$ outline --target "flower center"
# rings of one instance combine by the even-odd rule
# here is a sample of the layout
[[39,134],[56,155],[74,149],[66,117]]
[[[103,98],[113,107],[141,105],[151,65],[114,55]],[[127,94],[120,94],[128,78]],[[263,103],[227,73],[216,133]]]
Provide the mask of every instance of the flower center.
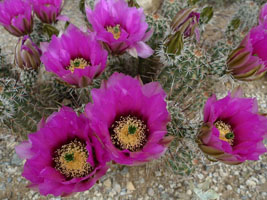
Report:
[[77,58],[75,59],[70,61],[70,65],[66,68],[69,70],[73,73],[74,73],[74,70],[78,68],[79,69],[84,69],[89,65],[91,64],[84,59],[82,58]]
[[106,30],[111,33],[113,34],[114,39],[118,40],[120,37],[121,32],[120,27],[120,26],[118,23],[117,25],[112,27],[113,26],[107,26]]
[[74,153],[70,153],[72,154],[65,154],[64,158],[67,162],[75,160],[74,159]]
[[93,168],[87,161],[89,155],[87,150],[86,147],[85,143],[77,139],[75,139],[70,142],[66,144],[61,146],[60,148],[55,151],[55,155],[53,159],[55,164],[55,168],[62,174],[66,176],[68,178],[72,178],[83,177],[89,174],[93,169]]
[[222,121],[218,121],[214,124],[219,131],[220,135],[219,134],[219,139],[227,142],[231,145],[233,145],[235,135],[234,134],[232,130],[230,125],[227,124]]
[[117,147],[122,150],[128,149],[130,151],[135,152],[139,150],[145,145],[147,141],[147,137],[148,129],[146,123],[142,120],[141,120],[134,116],[129,115],[127,116],[121,116],[118,120],[113,123],[110,130],[112,143]]

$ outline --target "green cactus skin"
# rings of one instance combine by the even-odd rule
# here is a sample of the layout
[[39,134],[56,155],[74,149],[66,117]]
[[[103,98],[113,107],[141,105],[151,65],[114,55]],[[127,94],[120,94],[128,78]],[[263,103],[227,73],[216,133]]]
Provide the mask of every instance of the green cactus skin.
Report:
[[[21,105],[26,101],[25,94],[26,96],[26,92],[23,86],[19,85],[15,79],[5,78],[1,78],[0,81],[0,86],[1,90],[0,95],[1,112],[0,116],[1,126],[6,126],[13,130],[14,125],[13,127],[14,122],[17,123],[19,122],[15,120],[18,115],[20,115],[23,108],[19,106]],[[27,116],[24,116],[24,120],[28,120]]]
[[20,74],[20,80],[25,87],[31,87],[35,85],[37,81],[38,77],[38,72],[35,70],[19,70],[21,71]]
[[13,117],[13,116],[15,112],[14,106],[13,103],[6,98],[2,95],[0,95],[0,123],[2,123],[7,120],[8,120]]
[[199,48],[198,48],[193,44],[185,43],[185,47],[182,53],[178,56],[174,55],[170,55],[164,52],[164,50],[158,52],[165,66],[159,74],[158,79],[161,83],[165,90],[168,91],[168,98],[173,99],[182,99],[186,97],[186,95],[199,85],[200,82],[204,80],[209,70],[209,65],[206,64],[206,56],[204,52]]
[[171,20],[163,17],[159,15],[155,14],[156,15],[147,15],[146,18],[146,22],[150,25],[148,26],[154,30],[154,31],[152,36],[148,42],[148,45],[150,45],[152,49],[156,49],[166,36],[166,34],[170,32],[170,26]]
[[174,174],[177,174],[183,176],[187,176],[194,172],[196,166],[194,162],[197,160],[196,147],[194,143],[193,144],[191,140],[178,140],[174,141],[172,146],[170,146],[164,157],[164,161]]
[[[238,4],[237,2],[236,5],[238,9],[231,19],[226,31],[226,34],[229,36],[235,37],[235,41],[233,42],[237,42],[233,45],[240,43],[243,38],[250,29],[256,25],[257,25],[258,21],[259,5],[252,1],[245,1],[243,2]],[[234,21],[236,21],[238,20],[240,21],[239,26],[235,28],[233,25]]]
[[2,50],[0,46],[0,78],[4,78],[8,77],[17,79],[17,73],[13,69],[11,64],[7,63],[6,59],[6,55],[2,53]]
[[218,41],[217,42],[209,51],[210,57],[208,62],[210,66],[210,75],[215,75],[218,77],[223,77],[226,73],[227,75],[227,68],[226,63],[228,56],[231,52],[233,50],[233,46],[231,45],[227,39],[222,39]]

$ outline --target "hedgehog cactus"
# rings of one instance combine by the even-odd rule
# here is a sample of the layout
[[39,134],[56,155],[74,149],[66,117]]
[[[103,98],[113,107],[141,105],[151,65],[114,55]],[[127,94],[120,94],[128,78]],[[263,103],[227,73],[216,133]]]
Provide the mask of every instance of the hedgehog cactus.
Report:
[[11,128],[10,123],[14,120],[15,116],[18,112],[18,107],[24,100],[25,102],[25,91],[22,86],[18,85],[15,79],[9,79],[1,78],[0,81],[0,104],[1,114],[0,118],[1,124],[2,126],[4,124],[10,128]]
[[240,21],[239,25],[236,31],[236,35],[240,34],[243,35],[247,32],[248,32],[250,28],[251,28],[257,24],[258,18],[254,16],[258,16],[259,8],[257,4],[252,1],[246,1],[238,5],[239,8],[232,18],[231,23],[232,23],[237,20],[241,20]]
[[1,95],[0,96],[0,123],[4,123],[7,119],[8,120],[13,117],[15,111],[14,106],[8,99]]
[[146,20],[149,25],[154,31],[152,36],[148,42],[149,45],[154,49],[158,47],[158,46],[162,41],[165,37],[166,36],[166,32],[170,32],[170,24],[171,20],[163,17],[161,15],[155,14],[153,15],[148,15],[146,16]]
[[165,60],[165,66],[159,74],[158,79],[162,84],[165,90],[169,91],[169,97],[172,99],[184,98],[183,97],[197,87],[206,76],[209,70],[209,66],[205,62],[207,56],[203,50],[198,46],[193,44],[185,43],[185,48],[182,53],[178,56],[170,56],[164,53],[159,52],[162,60]]
[[[84,18],[85,27],[77,27],[67,22],[64,28],[59,23],[60,31],[50,24],[62,19],[63,0],[41,0],[42,6],[35,0],[30,0],[35,3],[34,9],[40,19],[32,19],[33,32],[19,39],[16,49],[14,64],[10,64],[0,50],[0,124],[25,137],[28,133],[37,131],[37,124],[41,119],[40,128],[47,130],[44,126],[54,129],[61,119],[74,130],[80,130],[84,134],[93,134],[90,141],[84,138],[89,149],[85,149],[85,145],[73,139],[74,148],[57,130],[44,135],[53,138],[53,134],[58,134],[58,145],[65,142],[69,149],[62,146],[54,154],[56,165],[50,164],[38,172],[40,180],[35,181],[35,177],[30,176],[30,180],[38,185],[41,194],[65,195],[91,187],[99,177],[92,176],[84,166],[88,166],[88,159],[101,158],[101,154],[90,158],[91,148],[103,146],[110,151],[104,154],[117,163],[132,165],[149,161],[166,153],[161,159],[177,174],[188,175],[193,171],[200,156],[199,150],[195,138],[199,132],[203,133],[198,140],[200,147],[208,155],[212,140],[204,136],[218,137],[218,132],[210,131],[211,125],[217,129],[235,127],[235,119],[228,119],[225,115],[235,113],[231,105],[238,106],[234,101],[244,101],[238,95],[230,101],[225,114],[213,121],[205,118],[203,123],[201,111],[208,97],[214,93],[214,81],[220,83],[221,78],[235,78],[230,84],[235,83],[236,79],[251,80],[264,76],[266,70],[266,32],[267,28],[266,4],[258,14],[262,1],[238,1],[240,5],[236,13],[232,13],[228,26],[220,28],[225,37],[216,37],[213,45],[209,40],[209,33],[217,28],[216,21],[210,19],[218,12],[209,4],[214,3],[221,5],[226,2],[219,0],[164,0],[160,7],[145,9],[137,5],[138,0],[79,0],[79,6]],[[40,143],[34,132],[27,143],[17,148],[26,148],[21,152],[36,153],[31,141]],[[254,113],[256,105],[242,103],[238,120],[243,127],[242,113],[248,111]],[[208,102],[203,112],[216,116],[214,109],[221,108],[212,96],[212,110]],[[223,157],[229,149],[220,150],[219,161],[225,161]],[[262,124],[260,138],[262,139],[267,127]],[[234,138],[230,138],[228,147],[234,146]],[[25,167],[28,174],[35,166],[27,168],[28,162]],[[73,134],[63,127],[67,137]],[[82,159],[83,166],[73,158]],[[220,130],[224,138],[231,137]],[[90,165],[90,170],[95,170],[98,175],[97,169]],[[80,126],[79,118],[86,123]],[[54,187],[59,182],[63,188]],[[45,181],[55,180],[52,185]],[[47,150],[46,146],[41,146],[41,150]],[[62,147],[66,155],[59,151]],[[68,169],[68,177],[63,175]],[[228,124],[221,123],[224,118]],[[235,136],[242,137],[242,132]],[[88,186],[86,181],[92,179]],[[148,13],[150,9],[156,12]],[[208,124],[209,120],[214,124]],[[75,150],[75,154],[69,150]],[[74,174],[79,176],[69,176]]]
[[165,0],[164,2],[163,0],[162,6],[160,11],[161,11],[162,16],[163,16],[169,19],[173,19],[173,18],[177,13],[180,10],[187,6],[187,2],[184,0]]
[[40,58],[42,53],[38,46],[33,42],[32,42],[31,38],[27,35],[22,38],[20,38],[16,47],[15,54],[15,61],[18,67],[22,69],[23,70],[37,70],[39,67],[41,63]]
[[232,46],[226,39],[222,39],[222,40],[217,41],[215,45],[209,50],[209,62],[208,62],[210,66],[210,74],[212,75],[216,75],[220,77],[224,76],[227,72],[227,69],[226,64],[228,56],[231,52],[233,47]]
[[27,87],[30,87],[34,85],[34,83],[35,85],[38,78],[38,72],[34,70],[22,70],[20,73],[20,80],[23,84],[24,85]]

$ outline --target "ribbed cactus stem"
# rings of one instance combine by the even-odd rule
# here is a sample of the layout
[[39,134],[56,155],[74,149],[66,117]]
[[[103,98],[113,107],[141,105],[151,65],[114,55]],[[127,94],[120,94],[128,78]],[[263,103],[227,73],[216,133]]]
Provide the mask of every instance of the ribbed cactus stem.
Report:
[[154,49],[158,48],[159,45],[163,40],[171,31],[170,26],[171,20],[163,17],[157,14],[153,14],[155,15],[147,15],[146,20],[146,22],[150,25],[148,26],[154,30],[154,31],[152,36],[148,42],[149,45]]
[[210,71],[210,67],[207,63],[208,57],[207,53],[200,47],[194,44],[186,43],[184,50],[178,57],[177,55],[174,61],[170,65],[166,64],[164,68],[163,67],[157,78],[167,93],[168,94],[167,99],[169,101],[168,106],[170,112],[172,116],[172,121],[168,127],[168,133],[182,138],[190,136],[193,136],[196,132],[200,115],[196,114],[198,111],[204,104],[206,97],[203,92],[206,88],[205,89],[206,78]]
[[[227,29],[227,33],[228,32],[235,26],[236,26],[236,28],[233,30],[237,36],[239,35],[240,39],[254,26],[258,23],[258,19],[259,7],[254,1],[245,1],[243,2],[238,4],[237,2],[238,9],[231,19]],[[240,21],[238,25],[238,27],[237,24],[238,21]]]
[[227,59],[229,55],[233,49],[233,45],[231,44],[229,40],[225,39],[221,39],[223,40],[220,40],[211,48],[209,53],[210,53],[209,61],[208,62],[210,66],[210,75],[216,75],[220,77],[224,76],[227,72],[227,67],[226,65]]
[[38,70],[19,70],[21,71],[20,74],[20,79],[24,86],[29,87],[31,87],[35,85],[37,81],[38,77]]
[[164,0],[162,4],[162,6],[160,10],[161,11],[161,15],[166,18],[171,19],[176,15],[178,11],[186,7],[187,5],[187,1],[183,0]]

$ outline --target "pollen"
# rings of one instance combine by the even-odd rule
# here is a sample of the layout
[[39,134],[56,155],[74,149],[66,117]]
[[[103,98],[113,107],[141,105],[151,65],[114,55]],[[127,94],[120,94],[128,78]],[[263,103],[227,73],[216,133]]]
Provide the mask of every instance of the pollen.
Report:
[[55,151],[55,155],[53,159],[55,164],[55,169],[59,171],[62,174],[69,179],[87,176],[93,169],[93,168],[87,161],[89,154],[86,148],[86,144],[81,141],[77,139],[75,139],[70,142],[61,146],[60,148]]
[[114,39],[118,40],[119,39],[121,34],[120,26],[118,23],[117,25],[112,27],[113,26],[107,26],[107,28],[106,28],[108,32],[112,33],[114,38]]
[[70,65],[66,68],[69,70],[73,73],[74,73],[74,70],[77,69],[84,69],[89,65],[91,64],[84,59],[82,58],[77,58],[75,59],[70,61]]
[[233,145],[234,141],[234,134],[232,130],[230,125],[227,124],[222,121],[218,121],[214,124],[219,131],[220,135],[219,134],[219,139],[227,142],[231,145]]
[[122,150],[126,149],[133,152],[139,151],[145,145],[147,141],[147,137],[148,129],[146,123],[142,120],[141,120],[134,116],[129,115],[127,116],[122,116],[116,121],[112,124],[111,129],[111,139],[113,144],[117,147]]

